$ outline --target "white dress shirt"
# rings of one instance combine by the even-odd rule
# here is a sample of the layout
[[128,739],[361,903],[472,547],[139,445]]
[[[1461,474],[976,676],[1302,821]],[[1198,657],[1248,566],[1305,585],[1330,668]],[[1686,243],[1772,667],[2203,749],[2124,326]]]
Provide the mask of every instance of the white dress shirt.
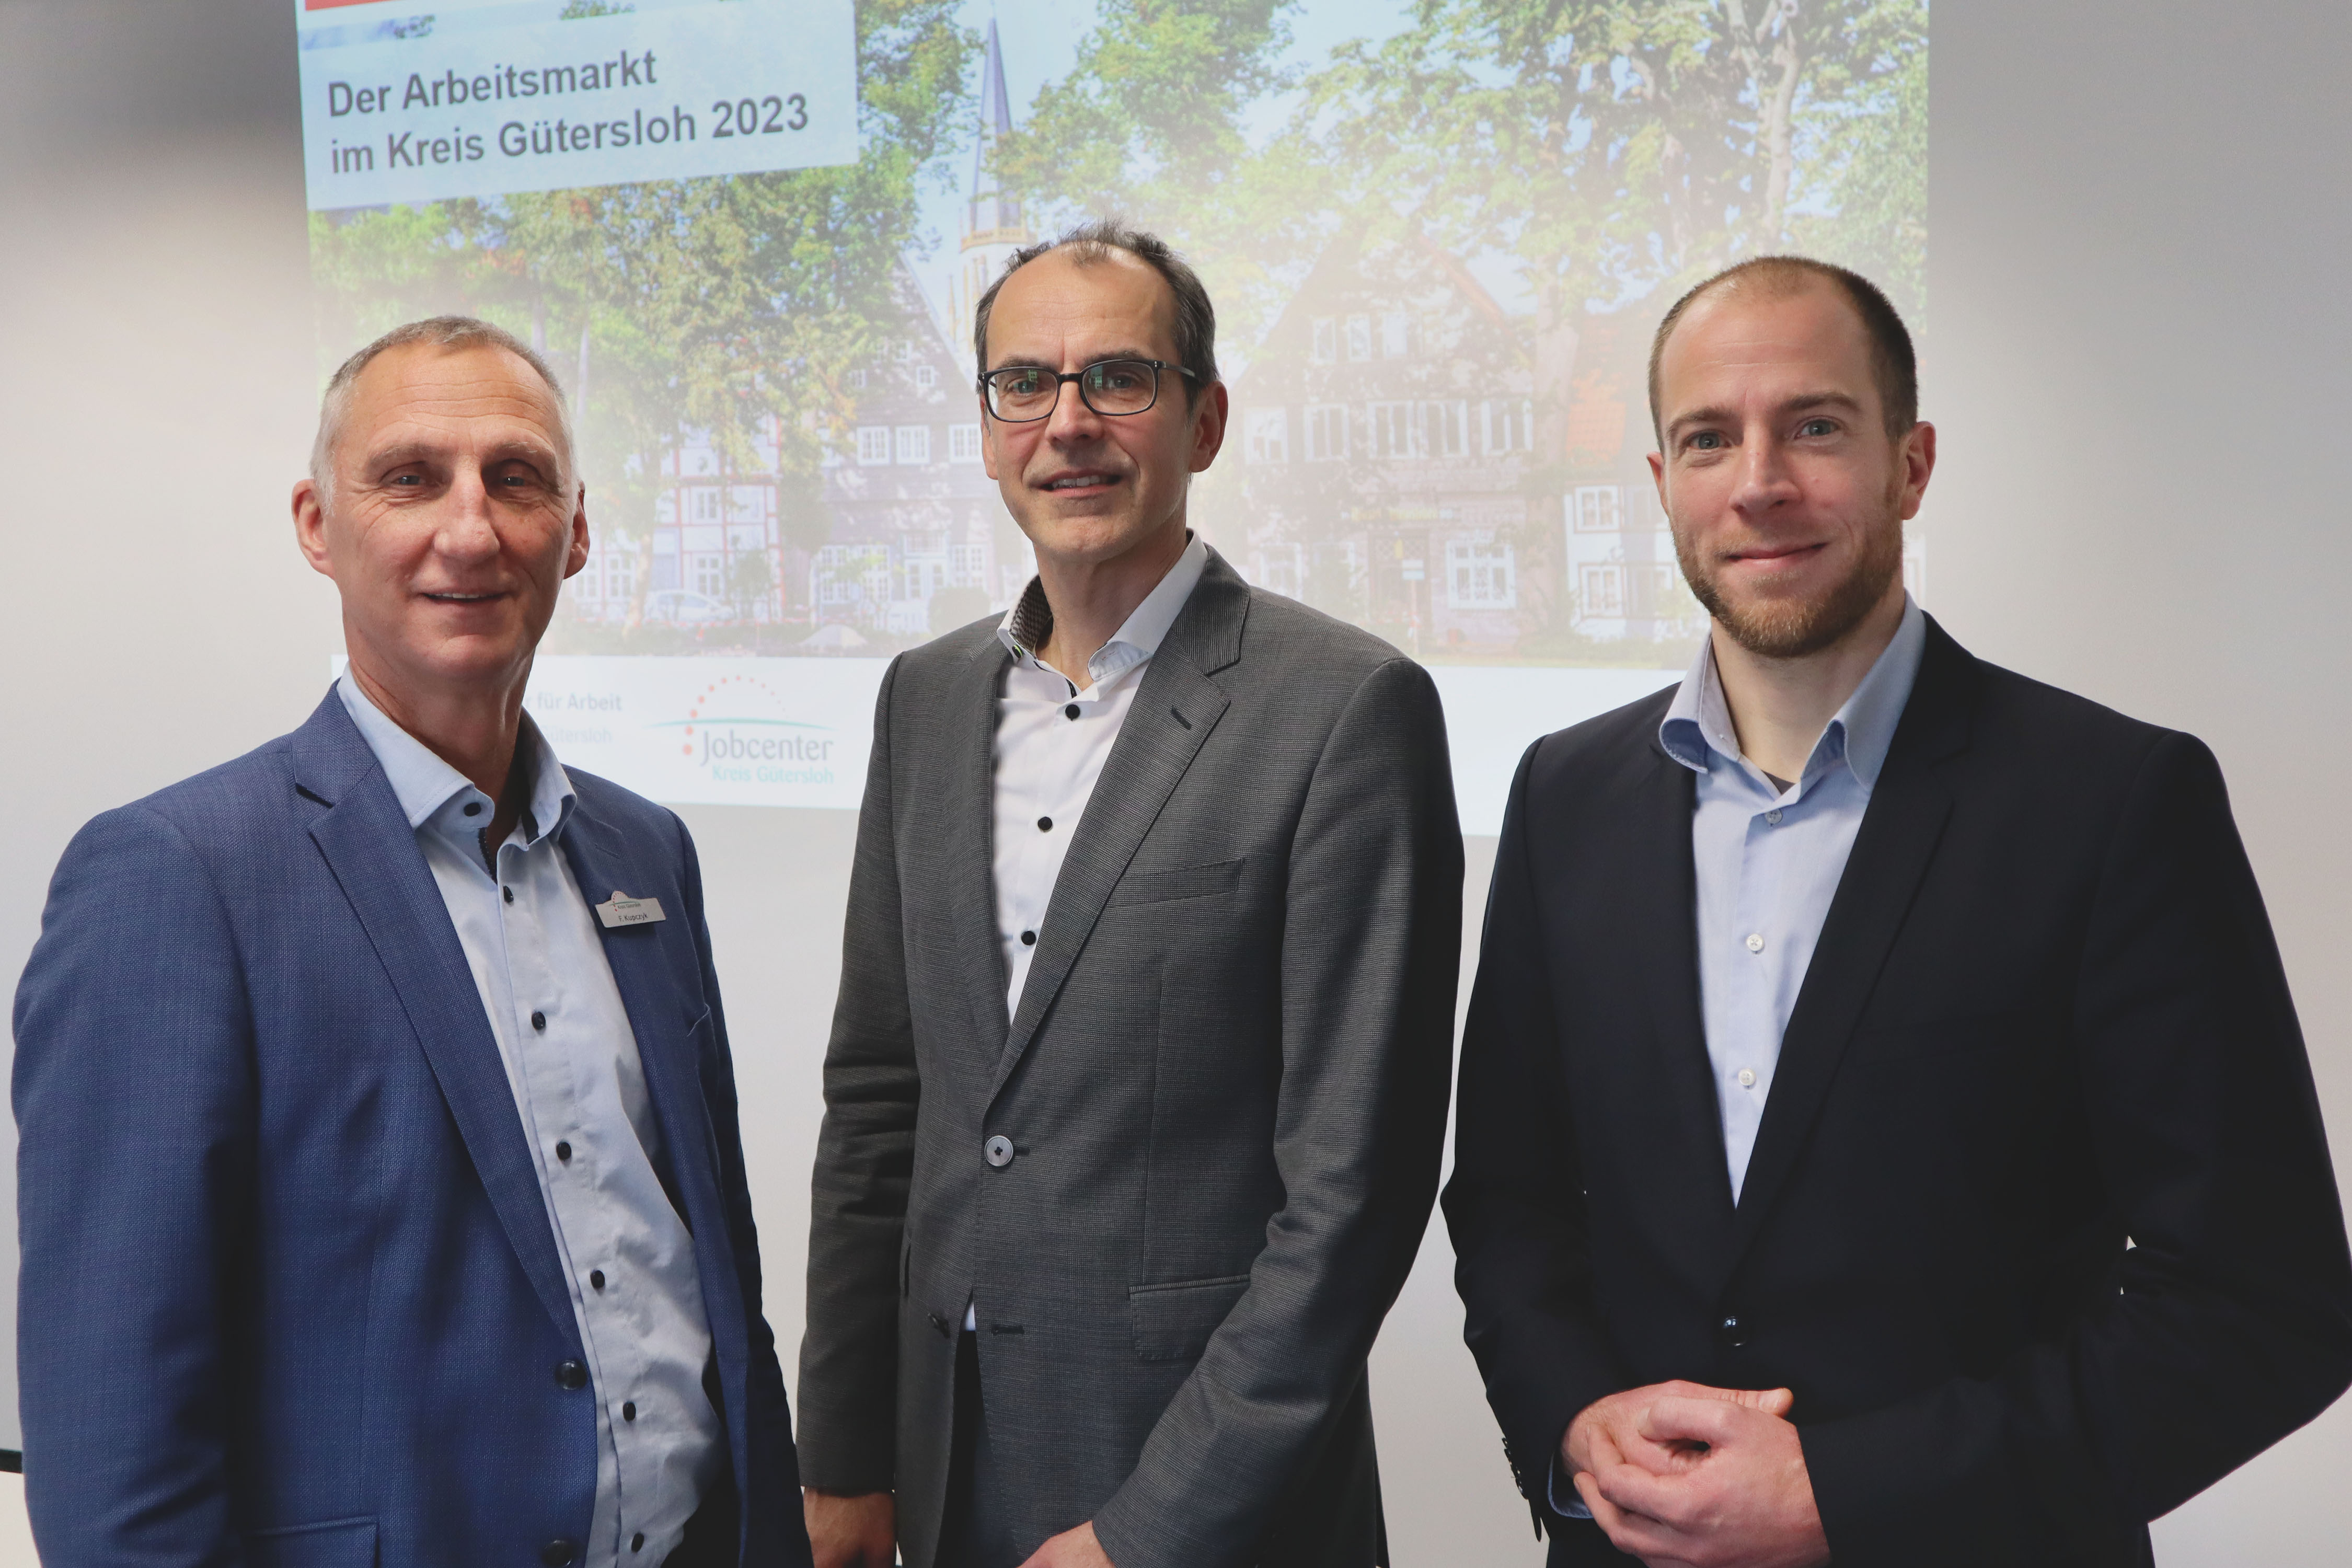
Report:
[[496,803],[373,705],[347,671],[337,688],[349,713],[383,768],[434,876],[476,982],[536,1165],[557,1252],[564,1265],[597,1408],[597,1480],[587,1564],[655,1564],[672,1552],[726,1459],[719,1421],[702,1383],[712,1348],[689,1235],[655,1173],[661,1142],[632,1027],[603,949],[594,917],[558,844],[576,797],[553,752],[526,715],[516,759],[533,767],[530,805],[497,851],[498,877],[485,864],[483,838]]
[[[999,700],[993,758],[993,880],[1000,936],[1006,960],[1008,1021],[1018,1007],[1040,931],[1071,841],[1150,664],[1206,567],[1207,546],[1195,534],[1177,562],[1087,664],[1088,685],[1084,689],[1034,656],[1049,637],[1053,619],[1039,580],[1034,579],[998,627],[998,636],[1015,660]],[[976,1330],[976,1307],[968,1303],[964,1328]]]
[[1086,689],[1034,657],[1050,635],[1052,619],[1039,580],[1034,580],[998,627],[998,636],[1014,658],[999,701],[994,750],[994,886],[1000,934],[1006,958],[1008,1018],[1017,1009],[1043,921],[1068,847],[1151,659],[1206,568],[1206,544],[1195,535],[1174,565],[1087,664]]

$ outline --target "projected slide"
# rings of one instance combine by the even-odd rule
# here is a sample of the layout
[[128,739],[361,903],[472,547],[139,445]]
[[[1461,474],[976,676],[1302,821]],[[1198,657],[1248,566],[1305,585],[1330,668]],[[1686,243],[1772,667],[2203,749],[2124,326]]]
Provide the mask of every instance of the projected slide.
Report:
[[[1465,830],[1495,832],[1510,769],[1527,742],[1675,679],[1704,633],[1650,481],[1643,368],[1650,328],[1681,288],[1740,255],[1798,249],[1862,268],[1915,316],[1924,303],[1928,15],[1922,0],[1568,3],[1533,11],[1507,0],[1199,6],[1131,0],[295,0],[321,373],[389,325],[444,310],[490,317],[543,348],[574,403],[596,543],[559,611],[532,684],[530,708],[565,758],[663,800],[846,808],[859,800],[874,693],[891,654],[1010,605],[1034,563],[982,469],[969,330],[973,301],[1016,248],[1086,216],[1116,211],[1169,236],[1198,266],[1216,300],[1234,418],[1224,454],[1193,490],[1192,523],[1251,582],[1364,626],[1431,666],[1447,700]],[[1906,572],[1924,594],[1924,543],[1913,538]]]

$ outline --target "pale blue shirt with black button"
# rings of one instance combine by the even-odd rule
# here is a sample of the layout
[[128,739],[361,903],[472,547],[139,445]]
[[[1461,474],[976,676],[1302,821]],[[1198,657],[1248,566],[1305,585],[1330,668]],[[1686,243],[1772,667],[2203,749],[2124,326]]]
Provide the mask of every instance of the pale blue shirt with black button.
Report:
[[[1854,691],[1823,728],[1799,777],[1782,787],[1744,755],[1733,726],[1709,639],[1703,647],[1659,726],[1659,742],[1669,756],[1696,774],[1693,835],[1701,1010],[1735,1206],[1741,1192],[1787,1027],[1820,934],[1917,673],[1926,641],[1925,613],[1906,595],[1899,628]],[[1555,1457],[1549,1486],[1551,1507],[1566,1517],[1590,1518]]]
[[660,1138],[632,1026],[603,948],[590,900],[577,884],[559,843],[576,797],[551,746],[525,716],[517,754],[531,767],[531,795],[523,817],[496,849],[494,877],[481,843],[496,805],[463,775],[380,711],[346,671],[337,685],[342,702],[383,768],[433,873],[478,990],[530,1148],[558,1254],[564,1263],[597,1415],[597,1479],[593,1520],[583,1561],[589,1565],[657,1564],[681,1543],[688,1522],[727,1465],[722,1428],[702,1381],[713,1350],[689,1235],[656,1174]]

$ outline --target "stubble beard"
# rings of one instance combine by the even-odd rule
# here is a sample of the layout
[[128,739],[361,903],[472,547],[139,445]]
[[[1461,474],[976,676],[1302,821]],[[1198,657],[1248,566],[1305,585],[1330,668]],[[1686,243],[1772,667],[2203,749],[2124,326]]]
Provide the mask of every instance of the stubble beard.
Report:
[[1869,531],[1865,545],[1850,572],[1818,598],[1798,601],[1769,601],[1751,605],[1735,605],[1725,594],[1709,563],[1699,557],[1679,532],[1675,535],[1676,559],[1695,596],[1717,624],[1743,649],[1760,658],[1787,660],[1808,657],[1835,644],[1859,626],[1884,599],[1902,571],[1903,532],[1901,519],[1890,506],[1887,515]]

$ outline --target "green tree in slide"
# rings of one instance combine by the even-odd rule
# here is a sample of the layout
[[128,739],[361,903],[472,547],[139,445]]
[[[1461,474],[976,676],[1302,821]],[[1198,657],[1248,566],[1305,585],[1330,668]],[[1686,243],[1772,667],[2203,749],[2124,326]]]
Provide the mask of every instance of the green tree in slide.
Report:
[[[969,121],[965,79],[974,40],[953,24],[954,0],[859,0],[857,15],[862,156],[849,166],[529,194],[311,218],[311,248],[322,344],[337,354],[401,321],[456,309],[494,319],[540,345],[572,386],[598,528],[632,533],[649,555],[653,510],[666,461],[688,430],[704,433],[735,470],[771,416],[781,427],[788,540],[805,546],[822,542],[822,510],[809,504],[824,439],[842,426],[852,407],[845,374],[897,329],[894,268],[913,246],[920,182],[948,176],[947,160]],[[651,562],[641,553],[636,578],[640,614]]]

